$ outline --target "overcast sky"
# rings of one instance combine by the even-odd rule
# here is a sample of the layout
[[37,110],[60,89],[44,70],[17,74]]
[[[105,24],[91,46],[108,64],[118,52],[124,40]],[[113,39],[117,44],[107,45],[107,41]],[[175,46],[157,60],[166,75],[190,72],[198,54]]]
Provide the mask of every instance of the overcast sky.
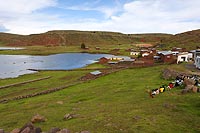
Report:
[[0,32],[4,32],[22,34],[28,34],[41,33],[46,32],[50,30],[87,30],[110,31],[126,33],[170,33],[174,34],[187,31],[196,29],[200,29],[200,0],[0,0]]

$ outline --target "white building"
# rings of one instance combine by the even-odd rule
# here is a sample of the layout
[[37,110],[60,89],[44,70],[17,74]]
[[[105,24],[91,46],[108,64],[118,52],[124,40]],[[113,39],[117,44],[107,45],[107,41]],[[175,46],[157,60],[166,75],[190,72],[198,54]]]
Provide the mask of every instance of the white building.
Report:
[[139,52],[133,51],[129,53],[131,54],[129,55],[133,55],[137,56],[141,53]]
[[187,62],[191,60],[192,58],[192,53],[184,52],[183,53],[179,53],[177,56],[177,64],[180,62]]
[[195,63],[196,67],[196,68],[200,69],[200,56],[197,56],[196,59]]
[[195,68],[199,68],[200,70],[200,49],[197,49],[194,53],[194,65],[197,67]]
[[144,52],[146,53],[142,53],[142,57],[148,56],[150,53],[148,52]]

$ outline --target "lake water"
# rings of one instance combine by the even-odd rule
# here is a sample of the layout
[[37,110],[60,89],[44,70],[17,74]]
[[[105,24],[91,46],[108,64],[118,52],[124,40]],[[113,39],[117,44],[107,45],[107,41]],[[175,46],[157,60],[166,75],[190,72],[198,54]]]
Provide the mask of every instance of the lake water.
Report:
[[39,56],[19,55],[0,55],[0,79],[8,78],[12,78],[17,77],[20,75],[21,75],[33,73],[36,71],[27,70],[29,69],[46,70],[67,70],[79,68],[83,67],[89,64],[91,64],[97,61],[99,58],[104,57],[110,57],[113,55],[103,54],[98,54],[78,53],[66,53],[64,54],[58,54],[46,56]]
[[15,47],[0,47],[0,50],[20,50],[25,48]]

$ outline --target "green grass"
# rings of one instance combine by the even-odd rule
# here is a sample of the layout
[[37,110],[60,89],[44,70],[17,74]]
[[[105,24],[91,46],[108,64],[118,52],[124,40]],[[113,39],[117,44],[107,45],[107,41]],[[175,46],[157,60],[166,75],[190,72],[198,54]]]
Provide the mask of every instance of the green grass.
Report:
[[80,82],[79,78],[85,75],[89,71],[42,71],[44,72],[36,73],[31,75],[29,74],[22,76],[18,77],[20,78],[8,79],[0,80],[0,85],[2,86],[26,81],[38,78],[42,78],[47,76],[51,76],[51,78],[40,81],[35,82],[26,84],[27,85],[21,85],[8,88],[7,88],[0,90],[0,100],[10,98],[17,96],[30,94],[40,92],[45,90],[63,86],[68,85],[80,83]]
[[[161,78],[162,69],[167,66],[156,66],[158,67],[140,68],[123,70],[91,81],[84,82],[57,92],[41,96],[16,101],[12,101],[5,104],[0,104],[0,119],[1,117],[0,127],[10,132],[12,129],[21,127],[30,120],[33,115],[38,113],[44,116],[48,119],[46,122],[34,124],[46,131],[53,127],[65,128],[69,129],[73,132],[79,132],[83,130],[87,130],[91,132],[100,133],[104,132],[109,133],[120,132],[124,133],[153,132],[200,132],[200,128],[199,124],[200,118],[199,108],[200,110],[199,98],[200,98],[199,94],[192,94],[180,95],[180,89],[176,88],[171,91],[167,91],[158,95],[153,99],[146,93],[146,89],[152,89],[158,87],[163,84],[170,82]],[[77,82],[76,79],[81,75],[89,71],[84,71],[80,75],[75,72],[45,72],[37,73],[41,76],[54,75],[56,76],[48,82],[52,86],[56,84],[68,84],[61,79],[65,76],[70,75],[74,75],[72,82]],[[26,75],[15,79],[4,80],[4,84],[8,82],[21,80],[35,78],[37,74]],[[63,120],[63,116],[68,113],[77,114],[76,118],[66,121]],[[20,86],[22,87],[27,88],[34,86],[38,88],[42,88],[44,81],[41,81],[37,86],[36,83]],[[62,105],[58,104],[57,101],[63,101]],[[8,88],[4,91],[8,91],[15,88]]]
[[111,68],[109,66],[97,63],[92,63],[94,64],[91,64],[83,68],[80,69],[98,69]]
[[[33,46],[23,47],[26,49],[18,50],[8,50],[0,51],[0,55],[1,54],[23,55],[46,55],[62,53],[78,53],[82,52],[93,53],[102,53],[109,54],[120,55],[124,55],[128,56],[131,54],[125,50],[132,48],[136,49],[136,47],[130,44],[124,44],[122,45],[104,45],[100,46],[100,50],[96,50],[95,46],[90,45],[89,48],[90,49],[81,49],[80,46],[56,46],[52,47],[38,46]],[[120,49],[119,51],[115,52],[110,52],[114,49]]]

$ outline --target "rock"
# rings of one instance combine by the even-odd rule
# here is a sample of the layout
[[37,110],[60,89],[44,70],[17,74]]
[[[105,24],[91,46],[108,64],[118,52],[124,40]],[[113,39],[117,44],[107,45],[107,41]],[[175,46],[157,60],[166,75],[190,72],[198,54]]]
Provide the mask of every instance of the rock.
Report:
[[60,128],[53,128],[47,133],[56,133],[60,131]]
[[195,84],[195,80],[191,79],[184,78],[186,79],[184,79],[184,83],[187,87],[187,85],[194,85]]
[[189,90],[193,90],[191,89],[195,86],[193,85],[187,85],[185,88],[185,89]]
[[91,133],[88,131],[82,131],[79,133]]
[[20,133],[20,129],[18,128],[14,129],[9,133]]
[[0,129],[0,133],[4,133],[4,130],[2,129]]
[[58,132],[56,133],[70,133],[70,130],[66,129],[63,129]]
[[198,88],[195,86],[193,86],[192,91],[192,92],[197,93],[198,92]]
[[[20,133],[24,131],[24,133],[28,133],[26,132],[29,131],[29,128],[32,132],[34,130],[34,126],[33,123],[29,122],[30,123],[26,123],[20,130]],[[28,127],[28,128],[27,129],[27,127]],[[25,131],[25,129],[26,129],[26,130]]]
[[55,103],[62,105],[63,103],[63,101],[58,101]]
[[75,117],[73,116],[75,115],[70,114],[66,114],[63,119],[65,120],[69,120]]
[[30,127],[26,127],[25,129],[20,132],[21,133],[32,133],[32,129],[31,131]]
[[181,94],[185,94],[191,91],[187,89],[183,89],[181,92]]
[[40,128],[35,128],[34,131],[34,133],[41,133],[42,131],[42,129]]
[[141,119],[141,117],[139,116],[134,116],[134,118],[133,119],[137,121]]
[[38,114],[36,114],[36,115],[32,117],[31,122],[35,123],[38,122],[45,122],[46,121],[45,117],[42,116]]
[[177,76],[181,74],[173,70],[169,69],[165,69],[164,68],[163,73],[162,75],[164,79],[173,79],[177,77]]
[[164,102],[163,107],[171,109],[176,109],[176,105],[167,103],[165,103]]

